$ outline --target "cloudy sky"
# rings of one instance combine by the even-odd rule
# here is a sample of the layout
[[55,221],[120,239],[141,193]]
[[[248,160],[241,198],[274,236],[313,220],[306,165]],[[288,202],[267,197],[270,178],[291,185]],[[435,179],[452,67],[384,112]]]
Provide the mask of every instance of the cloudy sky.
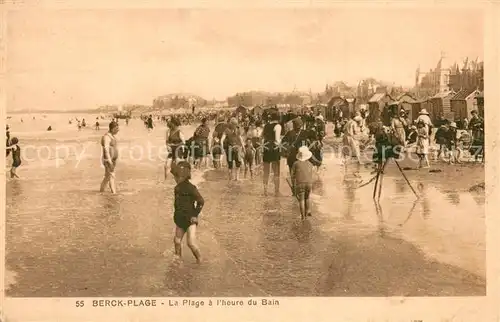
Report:
[[342,80],[352,84],[365,77],[372,77],[412,87],[415,77],[415,70],[419,64],[423,71],[435,66],[442,51],[446,53],[449,64],[468,56],[472,59],[483,57],[483,20],[481,11],[437,8],[431,10],[331,9],[201,10],[143,9],[124,10],[24,11],[10,12],[8,18],[7,58],[8,109],[66,109],[93,108],[100,104],[151,103],[155,96],[176,92],[194,93],[209,99],[224,99],[235,92],[256,89],[275,91],[305,90],[322,91],[327,82]]

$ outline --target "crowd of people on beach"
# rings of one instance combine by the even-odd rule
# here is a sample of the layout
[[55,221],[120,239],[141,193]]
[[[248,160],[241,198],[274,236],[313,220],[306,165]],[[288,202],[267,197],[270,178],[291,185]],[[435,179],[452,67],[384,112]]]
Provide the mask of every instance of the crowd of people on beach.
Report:
[[[289,176],[286,180],[294,197],[298,200],[301,219],[311,216],[310,197],[315,176],[322,164],[324,140],[326,133],[326,121],[321,113],[307,110],[297,113],[290,111],[281,114],[276,108],[270,108],[260,114],[238,113],[231,111],[202,111],[165,116],[144,115],[140,117],[148,131],[154,130],[154,120],[167,124],[166,141],[168,156],[164,166],[165,181],[172,174],[177,184],[174,193],[175,252],[180,258],[182,237],[187,234],[188,244],[197,260],[202,261],[195,237],[198,217],[203,207],[204,201],[197,188],[190,181],[192,168],[208,167],[209,157],[215,169],[222,169],[222,159],[226,161],[228,172],[228,181],[240,181],[240,168],[244,169],[244,178],[254,179],[257,170],[262,170],[263,193],[268,196],[269,182],[272,174],[275,195],[280,196],[281,158],[286,159]],[[352,160],[361,164],[366,163],[361,157],[362,150],[371,143],[374,148],[370,162],[376,170],[383,161],[389,158],[397,158],[406,153],[415,152],[419,158],[418,168],[426,168],[430,166],[429,154],[432,136],[439,146],[437,158],[447,154],[449,163],[460,162],[460,156],[466,148],[477,157],[477,149],[481,148],[484,161],[484,121],[474,110],[464,129],[459,130],[456,123],[446,120],[442,115],[434,125],[426,110],[422,109],[414,121],[409,123],[405,110],[395,106],[391,111],[390,124],[383,124],[381,119],[368,123],[367,112],[361,108],[351,119],[337,120],[334,124],[334,135],[340,138],[344,160]],[[106,133],[101,137],[102,160],[104,175],[100,188],[102,193],[108,186],[112,193],[116,193],[115,170],[118,158],[118,142],[116,136],[119,131],[119,118],[112,117]],[[21,149],[17,137],[10,137],[9,125],[6,127],[6,156],[12,155],[11,178],[18,178],[16,171],[21,164]],[[201,122],[189,139],[181,132],[181,126]],[[76,119],[78,130],[87,126],[85,119]],[[215,121],[215,127],[211,129],[208,121]],[[94,127],[99,130],[99,116]],[[127,126],[130,118],[125,118]]]

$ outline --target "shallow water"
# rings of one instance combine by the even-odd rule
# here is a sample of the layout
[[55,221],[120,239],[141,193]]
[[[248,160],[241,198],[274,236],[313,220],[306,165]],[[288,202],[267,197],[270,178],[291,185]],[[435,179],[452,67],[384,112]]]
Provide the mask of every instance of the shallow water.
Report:
[[[7,182],[7,295],[12,296],[272,296],[439,296],[485,295],[485,238],[484,205],[467,192],[445,191],[431,180],[408,174],[413,187],[423,182],[422,198],[418,201],[394,165],[389,165],[384,178],[380,212],[372,201],[373,184],[355,190],[349,174],[356,171],[364,182],[372,177],[368,169],[344,168],[337,159],[328,160],[314,189],[312,217],[305,221],[299,219],[297,202],[292,198],[284,178],[281,183],[282,197],[263,197],[260,170],[254,179],[227,183],[225,170],[195,171],[193,178],[206,200],[198,231],[198,240],[206,262],[197,266],[188,248],[183,249],[184,266],[173,264],[172,242],[174,225],[172,221],[173,179],[163,182],[163,164],[160,150],[153,150],[150,158],[138,159],[127,153],[122,154],[117,170],[118,195],[98,194],[102,171],[99,166],[99,137],[103,131],[84,139],[78,135],[65,143],[87,146],[85,157],[77,158],[77,153],[61,157],[65,161],[56,164],[55,160],[24,162],[19,170],[20,180]],[[164,132],[161,127],[149,134],[138,121],[133,121],[128,129],[123,125],[119,136],[121,144],[129,147],[164,144]],[[33,144],[45,144],[55,150],[57,143],[52,138],[40,137]]]

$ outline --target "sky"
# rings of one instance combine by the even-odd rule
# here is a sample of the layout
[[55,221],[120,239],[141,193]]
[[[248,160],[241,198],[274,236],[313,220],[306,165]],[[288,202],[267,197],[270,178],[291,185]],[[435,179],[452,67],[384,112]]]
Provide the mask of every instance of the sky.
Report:
[[64,110],[94,108],[106,104],[151,104],[154,97],[177,92],[191,93],[210,99],[224,100],[229,95],[248,90],[284,91],[300,90],[318,92],[323,90],[326,84],[341,80],[355,86],[360,79],[371,77],[405,86],[414,86],[416,68],[420,65],[422,71],[435,67],[442,52],[446,55],[445,65],[463,61],[466,56],[483,59],[483,12],[472,9],[330,9],[209,9],[191,10],[187,9],[59,10],[13,11],[8,13],[7,48],[7,110],[34,109],[49,109]]

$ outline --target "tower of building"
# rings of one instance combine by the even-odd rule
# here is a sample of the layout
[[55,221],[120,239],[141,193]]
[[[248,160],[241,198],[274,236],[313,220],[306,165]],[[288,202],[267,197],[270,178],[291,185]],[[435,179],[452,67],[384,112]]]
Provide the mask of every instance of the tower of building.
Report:
[[438,84],[437,84],[439,93],[440,92],[444,92],[448,90],[449,88],[449,83],[450,69],[445,67],[446,66],[446,57],[444,53],[442,51],[441,56],[436,69]]

